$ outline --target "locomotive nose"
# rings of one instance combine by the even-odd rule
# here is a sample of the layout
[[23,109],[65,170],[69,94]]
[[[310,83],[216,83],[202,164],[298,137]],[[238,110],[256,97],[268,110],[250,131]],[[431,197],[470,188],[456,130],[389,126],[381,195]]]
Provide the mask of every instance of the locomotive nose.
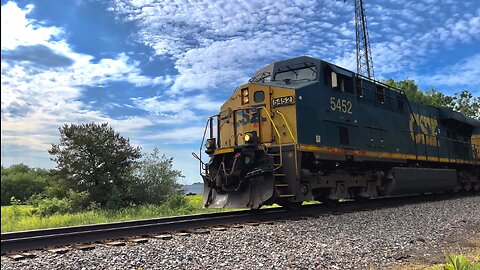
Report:
[[243,208],[258,209],[268,200],[273,197],[273,178],[258,176],[259,177],[252,178],[249,184],[244,189],[234,192],[222,192],[210,186],[207,181],[204,181],[204,193],[203,197],[205,204],[205,208]]
[[240,208],[260,208],[262,204],[273,196],[273,177],[272,172],[268,170],[268,162],[264,152],[248,145],[239,148],[233,153],[222,154],[213,156],[211,161],[207,164],[210,174],[204,176],[204,200],[206,208],[223,208],[227,207]]

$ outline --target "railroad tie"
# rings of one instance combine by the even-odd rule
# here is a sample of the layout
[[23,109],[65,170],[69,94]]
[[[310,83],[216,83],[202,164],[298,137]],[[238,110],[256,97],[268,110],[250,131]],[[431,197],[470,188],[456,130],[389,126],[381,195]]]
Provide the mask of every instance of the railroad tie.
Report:
[[261,223],[264,224],[269,225],[273,225],[276,224],[272,221],[265,221]]
[[228,229],[225,227],[213,227],[212,230],[217,231],[225,231]]
[[243,228],[244,226],[240,224],[231,224],[229,225],[228,226],[228,227],[233,228]]
[[95,245],[91,244],[82,244],[78,245],[74,245],[73,248],[84,251],[92,250],[95,249]]
[[172,235],[168,234],[163,234],[159,235],[154,235],[153,238],[164,240],[170,240],[174,237]]
[[68,252],[69,250],[69,248],[63,247],[59,248],[47,249],[47,251],[52,253],[59,254],[64,254]]
[[257,222],[248,222],[244,224],[247,224],[245,225],[252,226],[259,226],[259,223]]
[[126,244],[125,242],[121,241],[112,241],[110,242],[106,242],[105,244],[109,246],[116,246],[114,247],[121,246],[125,246]]
[[196,230],[192,233],[197,234],[210,234],[210,231],[205,229],[199,229],[197,230]]
[[19,261],[25,259],[26,259],[26,257],[20,254],[11,254],[6,256],[14,260],[15,261]]
[[23,252],[25,253],[20,253],[8,254],[7,257],[13,259],[11,260],[17,261],[22,260],[28,258],[35,258],[36,256],[35,254],[31,253]]
[[129,239],[129,243],[130,242],[138,244],[144,243],[148,242],[148,239],[146,238],[132,238],[134,239]]

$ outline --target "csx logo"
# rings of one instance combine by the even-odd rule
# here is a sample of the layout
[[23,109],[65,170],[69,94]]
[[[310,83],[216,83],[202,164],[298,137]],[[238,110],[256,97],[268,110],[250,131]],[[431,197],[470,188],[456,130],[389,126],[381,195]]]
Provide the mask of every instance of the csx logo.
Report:
[[[236,112],[238,121],[237,119],[236,124],[236,126],[238,126],[250,124],[254,124],[254,126],[258,126],[259,119],[259,115],[256,112],[251,115],[242,110]],[[262,116],[262,122],[266,122],[267,120],[268,119]]]
[[[436,134],[437,130],[438,122],[436,119],[415,113],[410,115],[409,123],[409,127],[411,138],[417,143],[425,144],[433,146],[438,146],[439,144],[437,140]],[[422,133],[414,132],[417,125],[420,129]]]

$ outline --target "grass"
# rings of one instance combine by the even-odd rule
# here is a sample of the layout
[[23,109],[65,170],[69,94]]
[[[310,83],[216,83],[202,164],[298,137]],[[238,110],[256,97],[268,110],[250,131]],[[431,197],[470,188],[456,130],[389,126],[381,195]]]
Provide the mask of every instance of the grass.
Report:
[[82,225],[103,223],[121,221],[145,219],[172,216],[196,214],[212,212],[229,211],[233,209],[207,209],[203,208],[202,195],[195,195],[187,197],[188,204],[183,207],[172,209],[165,205],[156,206],[152,205],[129,207],[117,210],[100,210],[86,211],[77,213],[59,214],[43,217],[39,216],[36,212],[36,208],[28,205],[6,206],[1,206],[1,233],[8,232],[59,227]]
[[479,248],[468,251],[465,256],[465,254],[445,254],[445,262],[430,265],[426,264],[414,263],[407,264],[400,267],[399,270],[480,270],[480,248]]
[[[172,216],[198,214],[205,213],[214,212],[233,211],[242,209],[207,209],[203,208],[203,200],[202,195],[186,196],[188,204],[183,207],[172,209],[165,205],[155,206],[157,205],[149,205],[130,207],[117,210],[94,210],[75,213],[57,214],[43,217],[37,214],[37,209],[29,205],[1,206],[1,233],[28,230],[63,227],[113,222],[155,218]],[[265,206],[262,208],[279,207],[275,204],[271,206]],[[316,202],[307,202],[303,204],[310,204]]]

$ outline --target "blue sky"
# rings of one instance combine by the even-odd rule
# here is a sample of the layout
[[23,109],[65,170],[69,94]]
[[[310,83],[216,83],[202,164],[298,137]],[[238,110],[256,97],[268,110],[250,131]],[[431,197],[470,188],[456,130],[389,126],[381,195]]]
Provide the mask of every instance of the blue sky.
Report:
[[[20,162],[39,167],[54,167],[46,150],[50,144],[58,142],[58,127],[65,123],[108,122],[119,132],[147,151],[157,147],[168,156],[174,157],[174,166],[184,172],[184,184],[199,181],[198,164],[189,153],[198,150],[206,118],[216,113],[219,107],[238,85],[245,82],[258,69],[274,61],[304,55],[320,58],[355,70],[355,39],[353,1],[309,0],[225,1],[151,1],[145,0],[79,1],[1,1],[1,14],[1,163],[5,166]],[[365,0],[376,79],[415,79],[422,88],[434,88],[449,95],[466,88],[480,96],[480,1],[430,0]]]

